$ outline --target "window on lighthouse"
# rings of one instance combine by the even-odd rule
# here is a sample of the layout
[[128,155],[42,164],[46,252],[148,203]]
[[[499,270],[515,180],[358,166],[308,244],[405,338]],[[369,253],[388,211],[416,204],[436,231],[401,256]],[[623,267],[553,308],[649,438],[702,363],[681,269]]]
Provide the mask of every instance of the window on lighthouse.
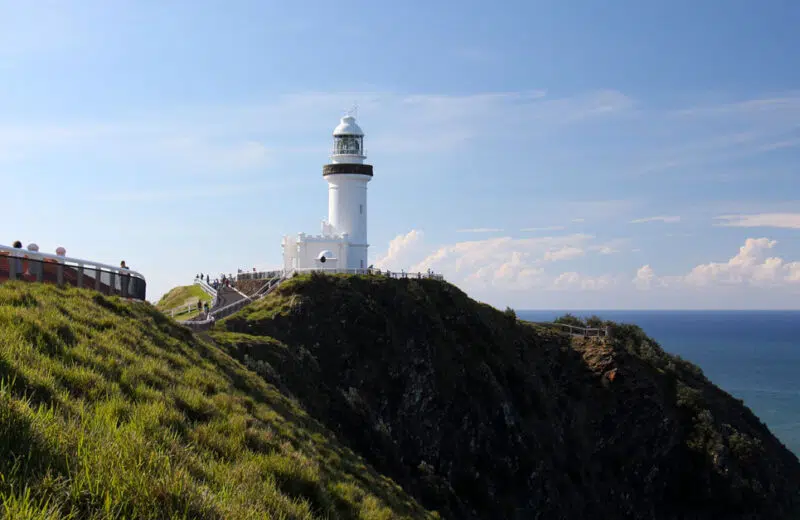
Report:
[[361,137],[357,136],[336,136],[335,147],[335,154],[360,155],[361,151]]

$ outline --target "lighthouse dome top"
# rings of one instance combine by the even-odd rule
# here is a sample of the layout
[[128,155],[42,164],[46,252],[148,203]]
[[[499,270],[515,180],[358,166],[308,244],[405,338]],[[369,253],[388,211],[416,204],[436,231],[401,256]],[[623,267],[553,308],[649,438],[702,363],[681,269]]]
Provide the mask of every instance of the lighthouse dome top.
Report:
[[357,136],[363,136],[364,134],[362,130],[355,121],[355,117],[348,115],[341,118],[340,124],[334,129],[333,135],[336,136],[348,135]]

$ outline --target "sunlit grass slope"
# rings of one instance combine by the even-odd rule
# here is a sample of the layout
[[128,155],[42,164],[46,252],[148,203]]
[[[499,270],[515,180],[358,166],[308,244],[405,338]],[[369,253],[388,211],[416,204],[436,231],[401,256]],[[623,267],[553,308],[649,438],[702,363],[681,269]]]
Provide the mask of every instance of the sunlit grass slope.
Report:
[[161,297],[156,306],[159,310],[169,310],[179,306],[183,306],[190,303],[194,303],[198,300],[205,302],[211,302],[211,297],[197,285],[191,285],[187,286],[181,286],[175,287]]
[[293,402],[216,347],[197,339],[146,303],[128,303],[85,290],[30,284],[0,284],[0,511],[7,518],[220,518],[350,519],[433,518],[389,479],[375,472]]

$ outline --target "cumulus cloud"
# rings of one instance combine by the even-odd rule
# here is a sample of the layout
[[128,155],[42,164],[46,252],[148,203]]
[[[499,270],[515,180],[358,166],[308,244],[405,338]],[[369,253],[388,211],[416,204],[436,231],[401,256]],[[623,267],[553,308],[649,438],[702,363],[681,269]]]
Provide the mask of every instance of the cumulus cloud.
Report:
[[424,233],[419,230],[412,230],[404,235],[399,235],[390,241],[388,251],[374,262],[374,266],[379,269],[388,269],[398,271],[408,268],[411,263],[416,262],[423,253],[423,241]]
[[715,225],[729,227],[772,227],[781,228],[800,229],[800,213],[761,213],[763,214],[737,215],[723,215],[715,217],[715,220],[720,220]]
[[672,223],[676,223],[680,221],[680,216],[654,216],[650,217],[635,219],[630,221],[630,223],[644,223],[655,222]]
[[715,286],[729,286],[733,285],[757,287],[773,287],[800,282],[800,262],[786,262],[778,256],[769,256],[769,252],[777,245],[777,241],[763,238],[747,238],[738,253],[724,262],[711,262],[697,265],[685,275],[667,276],[657,276],[649,264],[641,267],[632,281],[638,289],[649,289],[655,287],[679,286],[701,288],[709,288]]
[[636,288],[641,289],[647,289],[651,288],[655,279],[656,279],[654,271],[650,265],[646,264],[637,270],[636,275],[632,281]]
[[[389,251],[375,263],[378,268],[404,269],[411,272],[423,272],[429,269],[442,274],[450,281],[466,289],[490,287],[494,289],[512,291],[523,291],[535,288],[566,288],[573,289],[581,285],[595,289],[607,286],[609,282],[582,277],[580,283],[563,278],[557,286],[553,283],[560,275],[560,271],[550,272],[548,266],[584,255],[593,236],[584,234],[527,238],[501,237],[459,242],[428,249],[422,244],[420,231],[413,231],[407,234],[398,236],[390,243]],[[409,263],[412,258],[417,258],[417,262]]]
[[784,280],[786,267],[782,259],[775,257],[767,257],[767,252],[776,245],[777,241],[766,238],[748,238],[740,248],[739,253],[731,258],[726,262],[713,262],[696,266],[685,278],[687,283],[695,285],[705,286],[713,283],[734,284],[740,284],[745,283],[755,285],[774,284]]
[[[376,263],[376,267],[413,272],[424,272],[430,268],[474,296],[501,306],[512,302],[522,307],[536,301],[538,306],[571,303],[576,307],[593,303],[604,306],[641,305],[641,298],[657,297],[662,305],[667,301],[677,307],[692,303],[719,308],[732,305],[731,293],[744,298],[761,288],[800,287],[800,261],[786,261],[772,253],[778,242],[767,238],[747,238],[737,253],[724,261],[703,263],[681,273],[659,274],[650,263],[643,263],[632,276],[623,270],[612,272],[590,272],[591,263],[584,263],[584,267],[563,269],[560,263],[593,254],[609,254],[627,239],[618,239],[598,244],[594,236],[585,234],[524,238],[501,237],[466,241],[432,247],[424,245],[421,231],[413,230],[392,240],[386,253]],[[727,298],[724,305],[719,304],[720,298]]]

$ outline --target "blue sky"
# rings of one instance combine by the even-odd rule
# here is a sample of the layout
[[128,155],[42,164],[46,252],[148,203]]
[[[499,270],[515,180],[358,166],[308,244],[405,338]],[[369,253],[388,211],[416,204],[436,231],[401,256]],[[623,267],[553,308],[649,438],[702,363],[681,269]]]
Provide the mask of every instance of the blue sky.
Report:
[[0,0],[0,180],[6,188],[1,243],[36,241],[45,252],[63,244],[68,254],[116,264],[121,258],[148,277],[151,299],[202,271],[215,273],[278,266],[282,234],[317,231],[327,212],[326,184],[320,175],[338,118],[356,102],[374,179],[369,188],[370,256],[377,265],[397,269],[435,269],[477,298],[500,307],[539,308],[800,308],[800,70],[795,63],[800,46],[800,4],[792,1],[619,2],[478,2],[347,2],[13,2]]

